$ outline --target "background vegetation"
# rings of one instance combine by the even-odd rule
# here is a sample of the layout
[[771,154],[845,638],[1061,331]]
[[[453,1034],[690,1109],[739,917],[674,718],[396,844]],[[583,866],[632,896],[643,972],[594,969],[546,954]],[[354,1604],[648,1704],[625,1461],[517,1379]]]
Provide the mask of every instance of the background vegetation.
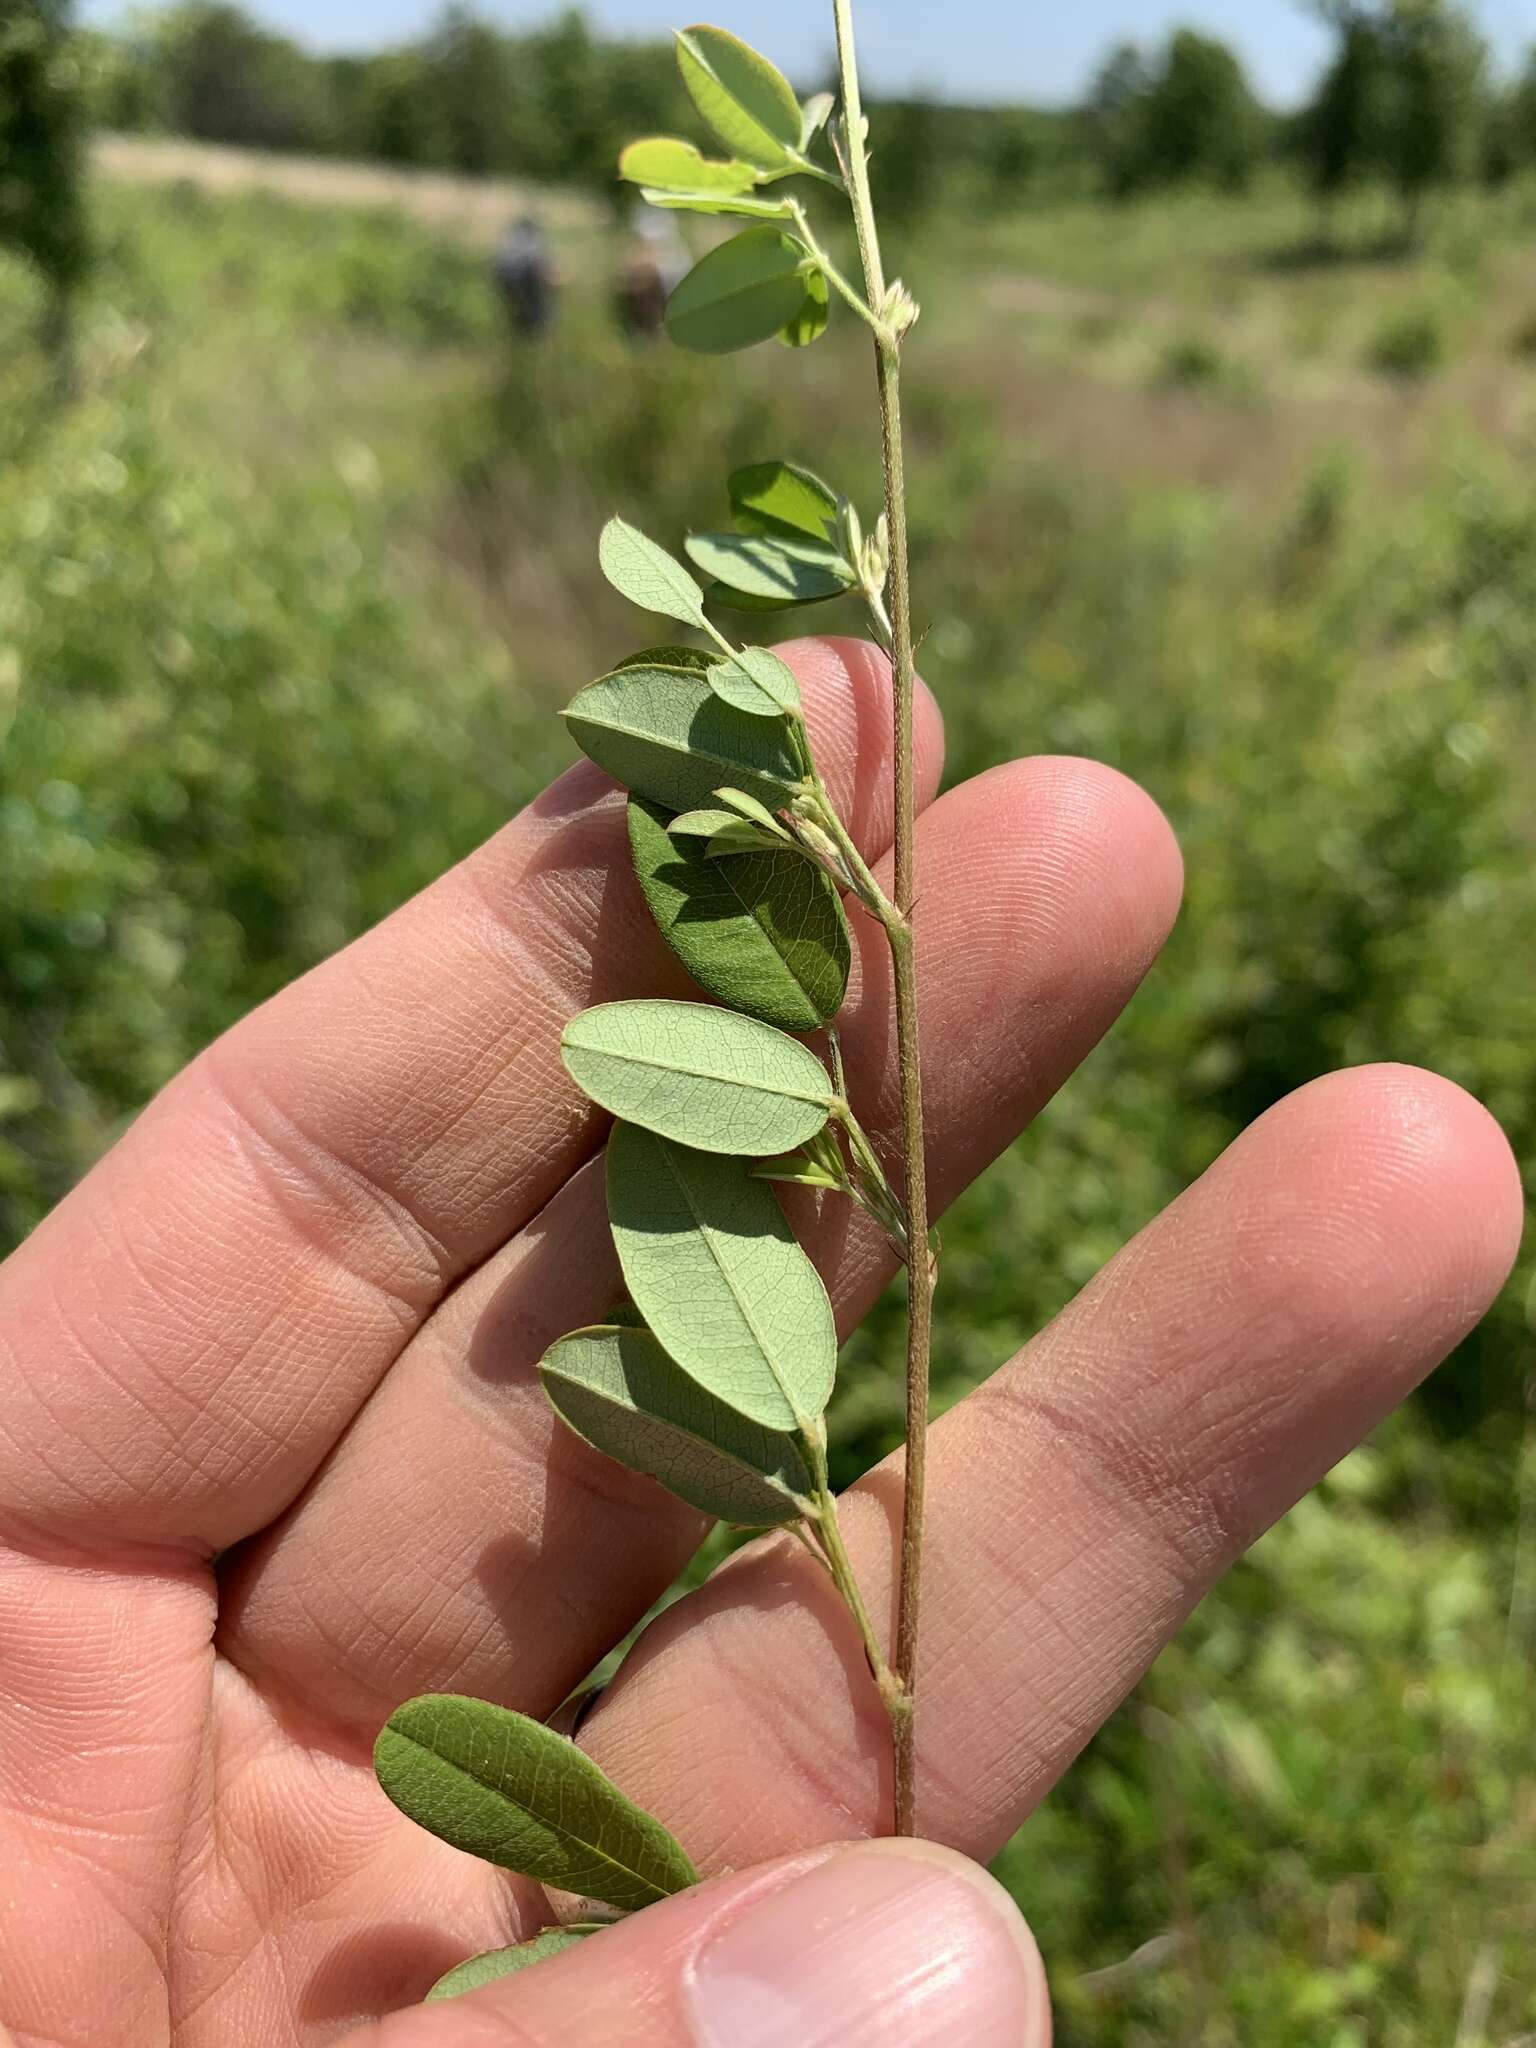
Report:
[[[984,1376],[1270,1101],[1339,1061],[1419,1059],[1472,1087],[1536,1166],[1536,907],[1530,786],[1536,667],[1536,175],[1526,168],[1533,98],[1472,64],[1459,16],[1343,9],[1336,63],[1303,116],[1266,115],[1223,52],[1196,36],[1109,66],[1081,116],[887,109],[886,179],[906,228],[900,266],[929,306],[912,363],[923,665],[946,707],[954,778],[1024,749],[1086,751],[1137,775],[1171,814],[1189,860],[1188,907],[1163,963],[1107,1046],[945,1225],[944,1399]],[[45,302],[41,272],[0,261],[0,1237],[21,1237],[158,1085],[211,1035],[476,844],[567,758],[553,709],[625,644],[628,622],[594,573],[595,530],[618,507],[666,538],[715,519],[723,464],[798,451],[872,498],[865,350],[845,324],[785,374],[769,350],[714,365],[622,344],[608,316],[614,250],[601,203],[550,198],[565,286],[557,347],[510,352],[473,238],[396,214],[99,180],[90,196],[97,260],[81,310],[81,395],[64,409],[26,335]],[[1536,2033],[1536,1682],[1536,1266],[1530,1255],[1490,1320],[1424,1395],[1283,1524],[1213,1598],[1001,1861],[1052,1958],[1065,2044],[1499,2048]],[[574,17],[519,45],[472,168],[588,175],[614,124],[678,120],[659,63],[594,47]],[[259,84],[265,69],[137,62],[248,25],[199,7],[87,52],[79,75],[111,116],[262,144],[392,152],[354,128],[209,127],[187,77]],[[489,31],[461,16],[420,49],[347,67],[317,65],[268,37],[263,107],[389,105],[388,79]],[[834,1431],[849,1476],[898,1432],[891,1326],[880,1319],[850,1350]],[[1421,144],[1430,79],[1447,143],[1409,171],[1402,109]],[[431,107],[410,75],[397,117]]]

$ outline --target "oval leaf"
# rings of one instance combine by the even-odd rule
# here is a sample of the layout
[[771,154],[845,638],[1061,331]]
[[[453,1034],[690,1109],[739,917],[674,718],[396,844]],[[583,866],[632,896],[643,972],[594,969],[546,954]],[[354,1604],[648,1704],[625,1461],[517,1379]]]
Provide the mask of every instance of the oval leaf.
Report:
[[793,88],[773,64],[735,36],[714,26],[696,25],[676,33],[676,55],[683,82],[698,111],[724,145],[755,166],[778,169],[792,162],[800,147],[805,122]]
[[683,1374],[650,1332],[618,1328],[592,1328],[562,1338],[546,1355],[539,1369],[545,1393],[563,1421],[596,1450],[654,1479],[685,1503],[738,1528],[772,1527],[798,1520],[810,1511],[813,1482],[794,1437],[756,1425]]
[[454,1847],[509,1870],[628,1911],[639,1909],[699,1882],[697,1873],[682,1848],[661,1824],[632,1803],[573,1743],[539,1723],[497,1705],[455,1695],[429,1695],[408,1702],[391,1715],[375,1745],[375,1768],[386,1795],[411,1819]]
[[731,474],[726,483],[734,521],[743,532],[805,538],[823,545],[836,546],[839,529],[839,495],[816,474],[799,465],[777,461],[744,466]]
[[780,331],[780,340],[792,347],[808,346],[825,332],[829,320],[830,304],[828,283],[824,273],[814,270],[805,279],[805,294],[798,315]]
[[622,785],[677,812],[710,806],[715,789],[723,783],[737,784],[775,810],[792,801],[804,779],[787,724],[745,714],[716,696],[707,679],[710,670],[636,665],[598,680],[579,693],[564,715],[573,737],[586,754]]
[[[845,999],[851,960],[850,932],[839,894],[825,871],[795,849],[744,851],[722,859],[716,833],[704,842],[674,837],[666,828],[667,812],[632,799],[629,809],[629,830],[636,871],[649,908],[668,943],[701,989],[733,1009],[787,1031],[811,1031],[835,1018]],[[743,831],[762,829],[740,820]]]
[[568,1071],[589,1097],[616,1116],[694,1148],[754,1158],[796,1148],[824,1127],[830,1112],[832,1082],[812,1051],[765,1023],[706,1004],[667,1000],[643,1000],[599,1005],[573,1017],[562,1036],[562,1056]]
[[762,601],[785,606],[816,602],[847,593],[857,581],[849,565],[833,550],[807,540],[740,534],[690,534],[684,546],[695,565],[728,589]]
[[701,353],[727,353],[771,339],[797,317],[805,297],[802,245],[774,226],[762,225],[747,229],[706,254],[678,285],[668,301],[665,317],[669,335],[680,345]]
[[616,590],[640,608],[698,626],[704,625],[703,592],[684,567],[649,537],[616,516],[607,522],[600,537],[599,558],[604,575]]
[[426,1994],[427,2002],[453,1997],[473,1990],[554,1956],[578,1944],[596,1929],[551,1927],[525,1942],[469,1958],[444,1975]]
[[789,666],[768,648],[750,647],[742,649],[732,661],[722,661],[707,671],[711,689],[723,700],[756,717],[778,717],[801,714],[801,701],[797,680]]
[[771,1190],[744,1163],[679,1146],[630,1124],[619,1124],[610,1139],[607,1164],[608,1203],[614,1239],[630,1291],[655,1336],[682,1370],[730,1408],[773,1431],[814,1429],[831,1393],[836,1371],[836,1337],[830,1301],[817,1271],[794,1238]]
[[618,166],[621,178],[643,186],[654,186],[678,193],[699,194],[740,194],[750,191],[758,177],[753,165],[737,160],[720,162],[705,158],[693,143],[674,137],[649,137],[632,142],[621,153]]

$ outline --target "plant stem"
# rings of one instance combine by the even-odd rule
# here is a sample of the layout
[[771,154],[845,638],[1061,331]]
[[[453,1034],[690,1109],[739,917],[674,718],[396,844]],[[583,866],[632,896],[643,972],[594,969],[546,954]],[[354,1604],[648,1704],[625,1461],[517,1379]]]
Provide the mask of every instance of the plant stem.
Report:
[[850,195],[868,299],[876,315],[875,346],[890,547],[890,610],[895,742],[895,918],[885,922],[893,963],[906,1203],[914,1256],[908,1264],[908,1333],[906,1387],[906,1460],[894,1666],[904,1696],[902,1713],[893,1717],[895,1752],[895,1830],[900,1836],[915,1833],[917,1676],[934,1266],[930,1260],[924,1126],[913,933],[915,806],[913,748],[914,678],[900,396],[900,340],[886,314],[887,291],[870,188],[850,0],[833,0]]

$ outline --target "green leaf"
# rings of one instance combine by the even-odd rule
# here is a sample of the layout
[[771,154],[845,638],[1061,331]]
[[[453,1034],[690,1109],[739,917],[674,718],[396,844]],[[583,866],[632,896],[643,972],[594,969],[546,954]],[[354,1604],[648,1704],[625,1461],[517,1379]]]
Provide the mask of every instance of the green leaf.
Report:
[[802,154],[808,152],[813,141],[827,123],[835,107],[835,96],[830,92],[820,92],[807,99],[802,108],[802,121],[800,148]]
[[697,25],[676,33],[677,60],[683,82],[698,111],[724,145],[740,157],[759,167],[779,169],[791,163],[799,149],[804,119],[794,90],[774,65],[738,38],[716,27]]
[[658,1481],[681,1500],[704,1513],[738,1527],[773,1527],[800,1519],[808,1512],[814,1484],[794,1437],[762,1427],[736,1412],[681,1371],[650,1332],[598,1327],[576,1332],[554,1344],[539,1366],[545,1393],[561,1418],[594,1449]]
[[830,1303],[817,1271],[794,1238],[770,1187],[752,1177],[745,1163],[675,1145],[631,1124],[619,1124],[610,1139],[607,1163],[608,1204],[615,1242],[629,1289],[656,1338],[686,1374],[743,1416],[779,1432],[815,1427],[831,1393],[836,1367],[836,1335]]
[[[630,841],[641,889],[657,925],[696,983],[708,994],[751,1017],[788,1031],[811,1031],[835,1017],[845,1000],[851,957],[849,928],[838,891],[824,871],[795,848],[743,852],[721,860],[713,836],[703,844],[668,832],[665,811],[632,799],[629,810]],[[745,830],[761,831],[762,827],[742,821]],[[831,1083],[823,1076],[823,1092],[830,1095]]]
[[[678,837],[697,837],[707,840],[724,829],[747,822],[731,810],[706,808],[685,813],[670,820],[665,828],[670,835]],[[659,815],[664,818],[666,814],[657,807]]]
[[405,1814],[441,1839],[494,1865],[628,1911],[638,1909],[698,1883],[697,1872],[680,1846],[660,1823],[637,1807],[574,1745],[538,1722],[499,1706],[455,1695],[428,1695],[408,1702],[391,1715],[375,1745],[375,1768],[384,1791]]
[[789,666],[768,648],[750,647],[742,649],[732,661],[723,661],[707,671],[711,689],[726,702],[756,717],[782,717],[787,713],[799,716],[802,706],[797,680]]
[[805,295],[798,315],[780,331],[780,340],[792,347],[807,346],[819,338],[828,326],[830,309],[829,288],[825,274],[818,270],[810,273],[805,279]]
[[780,607],[816,602],[847,593],[856,583],[855,573],[836,550],[805,540],[741,534],[693,534],[684,543],[691,562],[727,589]]
[[522,1943],[471,1957],[445,1974],[426,1995],[427,2002],[449,1998],[471,1991],[554,1956],[580,1943],[595,1929],[553,1927]]
[[820,1161],[806,1151],[799,1150],[762,1162],[753,1169],[753,1177],[763,1180],[842,1192],[847,1188],[847,1176],[837,1177]]
[[716,216],[734,216],[767,220],[788,220],[794,217],[787,201],[751,194],[698,194],[646,187],[641,194],[648,204],[666,210],[681,210]]
[[678,285],[668,301],[665,317],[669,334],[677,344],[703,354],[729,353],[773,338],[799,313],[805,294],[803,267],[806,260],[801,244],[776,227],[764,224],[746,229],[706,254]]
[[782,829],[774,815],[762,804],[745,792],[725,785],[713,792],[721,803],[733,810],[742,817],[758,824],[767,830]]
[[642,609],[702,627],[705,623],[702,590],[683,566],[649,537],[615,516],[603,527],[599,547],[600,564],[607,579],[616,590]]
[[738,784],[772,809],[792,801],[804,778],[786,723],[750,716],[723,702],[710,687],[707,670],[634,666],[598,680],[579,693],[564,714],[573,737],[585,753],[616,780],[636,793],[680,812],[707,806],[721,783]]
[[769,839],[759,827],[737,817],[721,827],[707,840],[706,853],[712,859],[728,858],[781,850],[782,842]]
[[[573,1078],[590,1098],[618,1117],[700,1150],[756,1157],[796,1148],[825,1126],[831,1107],[832,1082],[816,1055],[776,1027],[702,1003],[653,999],[602,1004],[574,1016],[562,1036],[562,1058]],[[656,827],[674,859],[677,851],[659,823]]]
[[642,186],[657,187],[683,194],[741,194],[749,191],[758,180],[754,165],[736,160],[722,162],[706,159],[693,143],[674,137],[649,137],[632,142],[621,153],[618,166],[621,178]]
[[726,483],[734,521],[743,532],[810,540],[823,545],[835,545],[838,539],[840,501],[837,493],[812,471],[794,463],[776,461],[745,466],[732,473]]
[[726,658],[718,650],[679,645],[670,645],[643,650],[627,657],[616,665],[615,673],[629,669],[653,667],[690,670],[702,674],[713,664]]

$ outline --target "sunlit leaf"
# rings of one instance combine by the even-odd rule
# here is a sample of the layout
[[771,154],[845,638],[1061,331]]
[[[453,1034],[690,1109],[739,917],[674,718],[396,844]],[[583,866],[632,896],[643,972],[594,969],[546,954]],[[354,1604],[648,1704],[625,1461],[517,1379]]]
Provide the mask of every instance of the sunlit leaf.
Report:
[[819,338],[828,325],[830,306],[828,280],[822,271],[813,271],[805,278],[805,294],[799,313],[781,330],[779,338],[789,346],[804,347]]
[[626,1910],[636,1910],[697,1883],[697,1873],[681,1847],[661,1824],[627,1799],[583,1752],[542,1724],[488,1702],[451,1695],[428,1695],[408,1702],[391,1715],[375,1745],[375,1768],[384,1791],[409,1818],[455,1847],[508,1870]]
[[775,461],[744,466],[731,473],[726,484],[734,521],[743,532],[807,539],[830,547],[836,544],[839,528],[839,495],[813,472],[797,464]]
[[835,96],[830,92],[820,92],[810,97],[803,105],[800,144],[801,154],[808,152],[814,139],[826,125],[835,107]]
[[[857,582],[851,567],[835,550],[811,541],[763,535],[690,534],[684,544],[690,560],[707,575],[717,580],[725,592],[738,592],[765,603],[786,606],[816,602],[847,593]],[[718,601],[729,604],[729,596],[722,593]]]
[[801,700],[797,679],[786,663],[769,649],[758,647],[742,648],[733,661],[723,661],[707,670],[710,688],[725,701],[754,716],[780,717],[801,712]]
[[704,625],[703,595],[699,586],[680,563],[646,535],[616,516],[607,522],[600,537],[599,559],[605,577],[618,592],[640,608],[695,625]]
[[[814,1053],[774,1026],[706,1004],[653,999],[602,1004],[573,1017],[562,1037],[562,1060],[589,1098],[618,1117],[692,1147],[717,1153],[762,1156],[795,1148],[825,1126],[833,1093],[830,1078]],[[678,850],[658,822],[655,827],[672,859]]]
[[471,1957],[448,1972],[425,1994],[428,2002],[449,1998],[477,1989],[579,1945],[594,1928],[553,1927],[522,1943]]
[[701,353],[727,353],[771,339],[799,314],[805,295],[803,268],[806,258],[801,245],[779,229],[766,224],[749,228],[707,253],[677,286],[668,302],[665,317],[669,335],[680,345]]
[[725,1404],[682,1371],[649,1332],[601,1327],[576,1332],[556,1343],[541,1362],[540,1375],[547,1396],[564,1421],[593,1448],[658,1481],[681,1500],[712,1517],[740,1527],[772,1527],[801,1518],[807,1511],[814,1485],[794,1437],[761,1427]]
[[597,681],[578,694],[564,714],[569,730],[583,751],[622,785],[677,812],[708,806],[721,783],[737,784],[772,809],[790,802],[802,784],[803,771],[784,721],[750,716],[725,703],[710,687],[705,670],[633,665]]
[[830,1395],[836,1371],[836,1337],[830,1302],[817,1271],[794,1238],[771,1189],[742,1162],[678,1146],[630,1124],[619,1124],[609,1141],[607,1179],[610,1220],[627,1285],[652,1332],[683,1371],[729,1406],[768,1428],[783,1432],[815,1426]]
[[641,195],[648,204],[664,210],[687,211],[716,216],[732,216],[765,220],[786,220],[794,218],[788,201],[751,193],[733,194],[700,194],[674,191],[669,189],[646,187]]
[[[850,933],[839,895],[825,871],[794,848],[747,850],[722,859],[715,843],[723,826],[703,842],[668,832],[665,811],[632,799],[629,812],[631,846],[641,888],[657,925],[698,986],[731,1008],[787,1031],[811,1031],[835,1017],[845,1000],[851,957]],[[758,832],[763,828],[742,819],[742,830]],[[822,1094],[831,1096],[831,1083],[821,1075]]]
[[671,137],[649,137],[632,142],[620,153],[619,176],[638,185],[694,194],[738,194],[748,192],[756,182],[758,173],[753,165],[738,160],[718,161],[705,158],[694,143]]
[[682,80],[700,114],[725,146],[751,164],[774,169],[786,167],[798,152],[805,122],[794,89],[772,63],[738,38],[716,27],[697,25],[676,33],[676,53]]

